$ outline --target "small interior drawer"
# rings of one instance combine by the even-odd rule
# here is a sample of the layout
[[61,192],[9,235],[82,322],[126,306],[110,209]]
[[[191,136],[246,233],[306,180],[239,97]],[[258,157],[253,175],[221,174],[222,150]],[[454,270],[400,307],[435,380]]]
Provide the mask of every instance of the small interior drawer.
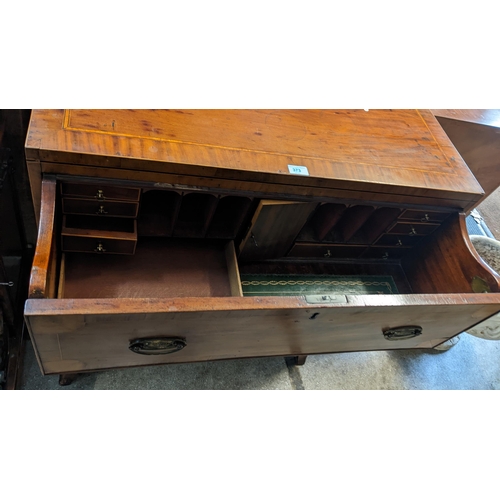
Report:
[[305,258],[354,258],[360,257],[367,248],[366,246],[342,245],[332,245],[301,243],[296,243],[288,254],[288,257]]
[[63,198],[62,200],[63,214],[81,214],[116,217],[129,217],[133,218],[137,217],[139,205],[138,203],[133,203],[105,200],[94,200],[75,198]]
[[99,200],[120,200],[125,201],[138,202],[140,197],[140,189],[118,186],[112,186],[105,184],[95,184],[63,182],[61,184],[61,192],[64,197],[92,198]]
[[438,224],[425,223],[399,222],[395,223],[388,232],[390,234],[394,234],[412,236],[422,236],[430,234],[436,230],[440,225]]
[[395,247],[408,248],[413,246],[421,240],[422,236],[415,235],[409,236],[410,235],[389,234],[385,234],[380,237],[377,241],[375,245],[377,247]]
[[61,248],[63,252],[84,252],[116,254],[134,254],[137,241],[137,226],[136,221],[132,219],[115,218],[103,218],[88,216],[66,215],[63,218],[63,224],[61,232]]
[[445,220],[450,214],[446,212],[426,211],[421,210],[407,209],[400,215],[399,220],[409,220],[417,222],[441,222]]
[[135,253],[136,240],[113,239],[106,238],[95,233],[97,234],[93,237],[78,235],[71,236],[67,235],[62,235],[62,250],[65,252],[79,252],[105,254],[126,254],[131,255]]
[[398,259],[402,257],[408,253],[408,247],[397,246],[379,247],[374,246],[367,250],[367,252],[362,257],[370,259],[372,258],[386,260],[394,259]]

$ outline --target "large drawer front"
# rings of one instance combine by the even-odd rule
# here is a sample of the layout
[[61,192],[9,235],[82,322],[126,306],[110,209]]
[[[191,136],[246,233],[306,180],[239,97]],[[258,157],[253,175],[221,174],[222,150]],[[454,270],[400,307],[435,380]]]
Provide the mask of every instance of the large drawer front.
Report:
[[[50,374],[143,365],[263,356],[279,356],[369,350],[383,350],[434,346],[470,327],[500,310],[496,294],[443,295],[347,296],[346,300],[324,306],[310,305],[304,297],[242,298],[219,298],[162,300],[116,299],[99,300],[87,299],[73,300],[31,299],[27,301],[25,315],[43,373]],[[180,339],[186,346],[167,354],[140,354],[130,349],[131,344],[139,339]],[[412,325],[422,327],[422,334],[416,337],[399,340],[387,340],[383,332],[391,328]]]

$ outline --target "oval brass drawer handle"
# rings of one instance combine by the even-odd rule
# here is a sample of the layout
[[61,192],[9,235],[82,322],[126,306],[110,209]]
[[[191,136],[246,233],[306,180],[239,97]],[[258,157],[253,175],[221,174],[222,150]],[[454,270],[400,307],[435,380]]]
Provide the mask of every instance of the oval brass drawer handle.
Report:
[[174,353],[186,347],[187,343],[185,339],[178,337],[172,337],[170,338],[151,338],[137,339],[130,342],[129,349],[137,354],[150,355],[157,355]]
[[105,197],[103,192],[104,191],[99,189],[98,191],[97,189],[97,193],[95,197],[98,199],[105,199]]
[[386,340],[394,341],[399,340],[411,339],[422,334],[422,327],[418,326],[402,326],[398,327],[389,329],[383,331],[383,334]]

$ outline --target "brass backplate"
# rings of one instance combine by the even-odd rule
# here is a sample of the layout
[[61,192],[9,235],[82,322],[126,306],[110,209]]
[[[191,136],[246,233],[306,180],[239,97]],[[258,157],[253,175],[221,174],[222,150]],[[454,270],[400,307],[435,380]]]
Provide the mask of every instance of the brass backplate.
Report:
[[491,292],[491,290],[489,284],[483,279],[478,276],[474,276],[471,282],[471,284],[472,290],[476,293],[487,293]]

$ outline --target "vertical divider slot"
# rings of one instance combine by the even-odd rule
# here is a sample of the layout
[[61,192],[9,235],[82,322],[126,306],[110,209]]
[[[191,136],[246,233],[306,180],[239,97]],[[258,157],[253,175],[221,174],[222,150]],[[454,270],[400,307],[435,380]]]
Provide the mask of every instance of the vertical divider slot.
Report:
[[235,249],[234,242],[231,240],[226,244],[225,249],[225,253],[228,271],[229,280],[231,293],[231,296],[243,297],[243,294],[239,269]]
[[154,190],[150,190],[143,193],[138,221],[138,236],[171,236],[176,222],[181,200],[181,194],[174,191]]
[[347,242],[355,244],[365,244],[370,245],[374,243],[388,228],[397,218],[401,212],[401,209],[397,208],[390,208],[385,207],[375,210]]
[[374,211],[376,207],[363,205],[356,205],[348,208],[343,213],[338,223],[334,226],[327,239],[330,241],[337,243],[347,243],[354,235],[365,223]]
[[216,208],[207,233],[207,238],[222,238],[233,239],[235,238],[242,223],[248,212],[252,202],[251,198],[234,196],[222,196]]
[[218,201],[217,197],[213,195],[201,193],[188,193],[183,196],[175,227],[174,226],[173,237],[204,237],[210,223]]

